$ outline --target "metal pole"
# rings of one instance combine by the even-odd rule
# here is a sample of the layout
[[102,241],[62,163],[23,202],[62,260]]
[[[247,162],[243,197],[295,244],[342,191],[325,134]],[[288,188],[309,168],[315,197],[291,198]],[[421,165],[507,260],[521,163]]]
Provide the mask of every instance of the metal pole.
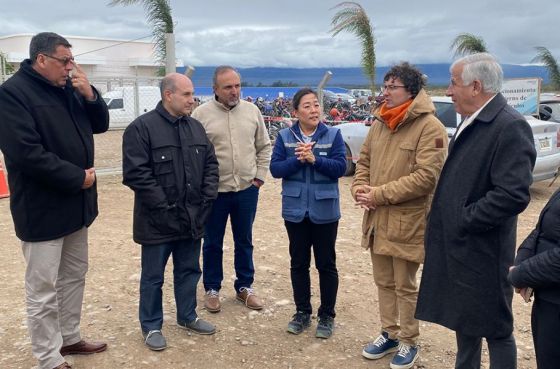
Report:
[[1,53],[0,56],[0,65],[1,77],[0,84],[2,84],[5,80],[5,62],[4,57]]
[[195,67],[188,65],[184,73],[188,78],[192,78],[192,74],[193,75],[195,71]]
[[[135,119],[140,115],[139,98],[140,91],[139,90],[138,80],[135,80],[133,85],[134,105],[134,119]],[[126,87],[124,87],[123,92],[123,97],[124,95],[124,89],[126,89]]]
[[172,73],[176,72],[176,68],[175,45],[175,37],[173,33],[165,33],[166,47],[166,63],[165,70],[166,74]]
[[332,77],[332,73],[331,71],[327,71],[324,75],[318,86],[317,91],[319,101],[321,108],[322,111],[324,107],[323,104],[323,89],[331,78]]

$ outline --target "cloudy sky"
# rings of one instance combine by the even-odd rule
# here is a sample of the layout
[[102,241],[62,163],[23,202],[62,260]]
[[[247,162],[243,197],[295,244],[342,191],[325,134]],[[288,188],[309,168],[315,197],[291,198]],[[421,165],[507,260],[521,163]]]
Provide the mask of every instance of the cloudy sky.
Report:
[[[329,32],[331,19],[336,12],[333,8],[340,0],[197,0],[170,0],[176,25],[177,55],[186,65],[203,66],[230,64],[240,67],[265,66],[288,67],[342,67],[359,66],[361,47],[354,34],[342,33],[333,38]],[[449,48],[454,37],[460,33],[468,32],[482,37],[491,51],[504,63],[528,64],[535,55],[534,46],[545,46],[560,60],[560,33],[558,23],[560,1],[556,0],[494,0],[444,1],[440,0],[398,1],[362,0],[361,4],[369,15],[377,41],[376,46],[377,64],[382,66],[405,60],[415,63],[449,62],[454,58]],[[0,36],[13,34],[52,31],[69,36],[105,37],[130,40],[149,35],[150,31],[142,5],[107,7],[108,0],[40,1],[20,0],[12,1],[0,0]]]

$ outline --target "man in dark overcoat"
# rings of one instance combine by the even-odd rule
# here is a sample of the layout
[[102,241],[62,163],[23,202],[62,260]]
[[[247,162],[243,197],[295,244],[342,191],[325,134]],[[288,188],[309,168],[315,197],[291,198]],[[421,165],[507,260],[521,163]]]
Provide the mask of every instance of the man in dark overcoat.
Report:
[[54,369],[70,368],[63,355],[88,354],[104,351],[108,345],[97,342],[87,342],[81,339],[80,322],[86,274],[88,267],[88,228],[98,215],[96,180],[94,165],[94,143],[93,134],[107,131],[109,124],[108,109],[103,99],[90,83],[85,72],[75,63],[69,42],[59,34],[43,32],[32,37],[30,44],[30,57],[22,62],[19,71],[0,87],[0,146],[5,158],[11,195],[10,206],[17,237],[21,240],[22,249],[26,264],[25,282],[27,321],[33,355],[38,359],[38,369]]
[[425,236],[425,261],[415,317],[442,325],[456,332],[457,348],[456,369],[471,369],[480,367],[482,337],[488,342],[491,369],[511,369],[516,367],[516,348],[513,336],[513,319],[511,306],[513,290],[507,279],[508,270],[513,263],[515,251],[517,215],[525,209],[530,200],[529,188],[532,182],[532,171],[536,156],[531,128],[523,116],[508,105],[505,98],[500,93],[503,76],[501,67],[491,54],[481,53],[460,58],[450,67],[451,81],[446,94],[453,99],[456,111],[465,118],[449,144],[449,154],[443,169],[434,197]]

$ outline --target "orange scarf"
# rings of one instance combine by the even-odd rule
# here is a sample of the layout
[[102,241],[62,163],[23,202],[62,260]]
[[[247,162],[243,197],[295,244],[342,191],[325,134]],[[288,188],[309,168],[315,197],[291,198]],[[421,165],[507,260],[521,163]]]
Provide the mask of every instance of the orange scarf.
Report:
[[396,127],[401,123],[409,107],[413,101],[412,98],[406,102],[396,107],[391,108],[387,108],[384,102],[379,111],[380,116],[386,124],[391,131],[395,131]]

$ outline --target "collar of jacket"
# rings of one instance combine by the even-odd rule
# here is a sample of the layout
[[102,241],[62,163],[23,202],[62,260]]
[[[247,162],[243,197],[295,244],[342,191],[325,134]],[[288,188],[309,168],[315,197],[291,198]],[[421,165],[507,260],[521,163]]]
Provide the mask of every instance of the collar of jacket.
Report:
[[499,92],[477,116],[474,121],[479,121],[485,123],[491,123],[496,117],[500,111],[502,111],[507,104],[507,101],[504,96]]
[[217,106],[224,111],[228,112],[233,110],[238,106],[239,106],[241,102],[241,98],[239,101],[236,105],[230,108],[229,107],[224,105],[223,103],[219,102],[218,97],[219,96],[215,95],[213,100],[212,100],[216,105]]
[[[320,121],[316,131],[315,132],[312,137],[312,141],[317,141],[319,137],[320,137],[328,131],[328,128],[325,123],[321,122]],[[303,141],[303,139],[299,120],[289,129],[297,135],[299,139]]]
[[169,113],[164,107],[162,101],[160,101],[157,105],[155,109],[160,115],[170,123],[173,124],[177,124],[187,117],[184,116],[180,117],[175,117],[170,114]]
[[[410,123],[417,119],[420,115],[427,114],[435,114],[435,107],[429,96],[423,88],[422,88],[413,100],[406,113],[402,121],[395,129],[393,133],[397,132],[399,128],[406,124]],[[380,117],[379,110],[381,108],[377,108],[373,114],[376,119],[383,123],[387,126],[384,122],[384,120]]]
[[[47,85],[52,88],[59,90],[63,90],[64,88],[53,85],[50,81],[37,72],[32,66],[32,63],[30,59],[26,59],[21,62],[20,69],[23,73],[41,83]],[[69,88],[72,89],[71,81],[67,79],[65,88]]]

